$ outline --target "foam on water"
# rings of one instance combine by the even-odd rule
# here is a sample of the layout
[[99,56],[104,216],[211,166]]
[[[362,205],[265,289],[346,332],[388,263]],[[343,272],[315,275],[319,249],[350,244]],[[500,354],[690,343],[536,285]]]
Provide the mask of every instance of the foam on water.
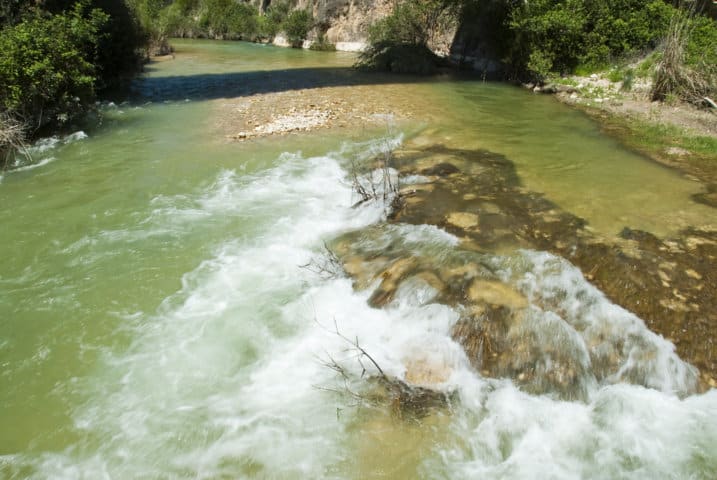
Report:
[[[30,158],[21,157],[17,157],[11,168],[6,173],[29,171],[42,167],[57,160],[57,156],[46,156],[47,152],[52,150],[61,145],[65,145],[79,141],[88,137],[86,133],[82,131],[78,131],[61,138],[56,136],[45,138],[38,140],[32,145],[25,150],[29,154]],[[32,161],[33,155],[41,158],[35,163],[27,163],[28,159]],[[4,176],[0,175],[0,184]]]
[[455,445],[442,451],[442,470],[451,478],[478,478],[489,477],[522,479],[541,478],[569,479],[580,478],[608,479],[681,478],[713,479],[717,466],[714,450],[717,443],[717,390],[683,400],[657,391],[623,384],[602,388],[588,404],[557,402],[545,397],[531,396],[519,391],[509,384],[499,384],[495,388],[476,390],[481,400],[480,408],[462,410],[454,422]]
[[[321,252],[323,242],[345,232],[366,227],[385,218],[383,205],[369,202],[352,209],[352,191],[346,180],[346,151],[313,159],[286,153],[276,166],[249,176],[225,170],[199,193],[155,198],[128,234],[104,233],[92,241],[120,242],[180,225],[181,233],[228,216],[245,219],[251,232],[230,232],[212,255],[183,276],[181,289],[165,299],[153,313],[136,312],[122,316],[121,330],[132,332],[133,343],[124,351],[105,351],[94,373],[72,385],[83,399],[72,415],[77,442],[62,451],[10,455],[0,458],[0,472],[12,478],[90,479],[107,478],[373,478],[401,463],[402,445],[416,436],[399,422],[368,411],[370,429],[396,442],[366,457],[358,469],[353,457],[372,446],[360,428],[361,417],[345,397],[324,391],[342,385],[335,371],[324,364],[332,358],[356,379],[376,372],[370,362],[358,363],[355,350],[339,334],[358,341],[388,375],[403,379],[412,360],[443,364],[450,374],[435,387],[459,395],[444,422],[437,421],[414,466],[393,473],[393,478],[645,478],[706,478],[717,469],[717,392],[681,399],[671,393],[683,389],[694,371],[675,356],[672,345],[648,331],[638,318],[611,304],[565,260],[534,251],[491,260],[506,280],[524,291],[538,315],[535,326],[552,322],[564,341],[578,345],[589,368],[592,361],[586,335],[622,335],[628,360],[614,376],[590,389],[586,402],[567,402],[521,392],[508,380],[482,378],[472,370],[463,351],[449,336],[461,313],[448,306],[432,303],[436,293],[427,285],[416,284],[399,290],[394,301],[384,310],[368,306],[369,291],[355,291],[349,278],[322,278],[301,267]],[[396,240],[416,255],[451,255],[459,239],[432,226],[378,225],[381,235],[363,238],[363,249],[379,249]],[[609,385],[638,375],[654,390],[625,384]],[[361,152],[382,148],[374,143],[361,146]],[[350,387],[363,389],[360,379]]]
[[65,145],[88,138],[88,135],[83,131],[78,131],[63,137],[54,136],[38,140],[33,145],[28,148],[28,152],[32,155],[36,154],[40,154],[53,149],[60,145]]
[[12,169],[11,172],[16,172],[27,171],[42,167],[56,160],[56,157],[51,156],[43,159],[36,163]]
[[[526,294],[533,305],[544,312],[551,312],[559,316],[560,322],[577,334],[584,352],[590,356],[592,369],[597,370],[604,364],[617,363],[617,370],[610,371],[602,380],[607,383],[626,381],[643,385],[669,393],[687,394],[694,391],[697,383],[698,370],[679,359],[672,343],[649,330],[641,319],[617,305],[610,302],[600,291],[585,280],[581,272],[566,260],[544,252],[523,251],[518,261],[520,270],[525,272],[516,281],[517,286]],[[503,271],[507,276],[514,272],[515,264]]]

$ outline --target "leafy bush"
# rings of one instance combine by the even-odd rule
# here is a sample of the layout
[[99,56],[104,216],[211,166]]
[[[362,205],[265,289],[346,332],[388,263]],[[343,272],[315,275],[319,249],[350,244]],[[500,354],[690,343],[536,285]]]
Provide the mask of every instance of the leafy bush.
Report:
[[202,5],[203,13],[199,21],[199,25],[206,33],[209,37],[224,39],[236,39],[253,40],[260,34],[259,30],[258,11],[250,5],[232,0],[204,0]]
[[369,30],[369,43],[390,42],[396,44],[428,46],[436,37],[442,34],[457,22],[460,2],[436,0],[420,0],[418,1],[403,1],[397,4],[391,14],[375,23]]
[[307,10],[294,10],[287,17],[283,24],[283,29],[286,34],[287,39],[292,46],[296,48],[301,47],[309,32],[313,26],[313,19],[311,13]]
[[570,73],[582,65],[585,70],[603,68],[613,60],[632,53],[655,47],[666,32],[674,8],[660,0],[607,0],[598,2],[586,0],[532,0],[528,2],[522,2],[509,13],[509,24],[514,40],[508,55],[508,62],[535,79],[542,79],[550,73]]
[[404,1],[396,5],[392,14],[376,22],[369,30],[369,45],[359,58],[358,66],[366,69],[405,73],[430,74],[435,72],[442,61],[429,47],[434,40],[457,22],[459,11],[459,1],[421,0],[419,1]]
[[289,14],[290,8],[290,4],[286,1],[271,3],[263,17],[265,19],[263,27],[263,34],[269,38],[275,37],[281,29]]
[[688,65],[697,66],[703,65],[717,67],[717,21],[700,15],[691,18],[690,23],[690,34],[687,42],[685,54],[685,60]]
[[18,24],[4,28],[0,33],[0,108],[22,119],[38,128],[50,123],[61,123],[80,113],[94,100],[97,69],[94,64],[98,54],[99,33],[108,20],[108,16],[99,9],[94,9],[84,16],[85,6],[79,2],[72,11],[64,15],[49,15],[37,13]]
[[310,50],[319,51],[336,51],[336,45],[330,42],[323,33],[319,33],[316,40],[309,46]]

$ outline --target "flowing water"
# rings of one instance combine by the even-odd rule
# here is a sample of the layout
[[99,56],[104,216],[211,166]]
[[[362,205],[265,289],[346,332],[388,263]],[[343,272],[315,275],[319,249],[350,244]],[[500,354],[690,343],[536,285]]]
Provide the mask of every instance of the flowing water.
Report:
[[[392,146],[414,148],[432,143],[497,152],[514,161],[524,189],[538,192],[608,237],[626,226],[665,235],[687,225],[714,225],[714,212],[689,200],[701,187],[624,149],[583,116],[552,101],[504,86],[464,79],[429,82],[386,81],[374,88],[390,102],[404,102],[426,115],[401,124],[388,134],[367,128],[328,130],[237,143],[227,142],[215,123],[217,101],[254,90],[288,89],[276,69],[346,67],[352,56],[278,49],[237,43],[180,42],[176,60],[155,64],[136,88],[140,95],[129,103],[103,106],[101,122],[34,147],[35,164],[2,174],[0,190],[0,479],[348,478],[714,478],[717,473],[717,391],[688,395],[696,371],[676,356],[673,345],[647,329],[642,320],[609,301],[566,260],[537,250],[462,251],[457,237],[434,226],[386,223],[384,205],[369,201],[358,206],[348,178],[351,162]],[[384,309],[369,306],[372,287],[355,290],[349,277],[321,275],[303,266],[321,255],[324,243],[349,235],[357,248],[378,255],[389,246],[449,265],[479,261],[489,264],[499,279],[529,300],[524,330],[569,356],[578,371],[582,397],[572,400],[520,388],[512,380],[481,375],[450,334],[462,314],[460,308],[436,301],[435,291],[423,284],[401,289]],[[447,393],[448,403],[414,416],[397,414],[389,404],[355,398],[371,396],[373,364],[357,358],[356,341],[390,377],[405,378],[411,359],[439,363],[446,372],[436,388]],[[597,337],[631,349],[615,372],[600,375],[588,350]],[[339,364],[347,382],[330,365]],[[340,83],[351,83],[348,70]]]

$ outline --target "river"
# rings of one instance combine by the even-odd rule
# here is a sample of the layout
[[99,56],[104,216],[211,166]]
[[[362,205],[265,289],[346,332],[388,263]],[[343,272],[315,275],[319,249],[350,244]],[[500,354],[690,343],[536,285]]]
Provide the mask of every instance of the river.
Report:
[[[496,231],[518,232],[503,215],[515,198],[549,205],[550,216],[581,219],[581,234],[619,244],[625,226],[666,240],[689,226],[712,232],[717,224],[714,210],[691,200],[703,187],[624,148],[588,118],[548,98],[468,77],[443,77],[430,81],[398,77],[367,78],[350,70],[351,54],[302,51],[231,42],[177,41],[176,59],[151,64],[128,102],[100,105],[100,114],[72,134],[41,141],[32,148],[34,163],[2,174],[0,186],[0,479],[476,478],[712,479],[717,473],[717,389],[697,386],[698,370],[675,352],[675,346],[591,284],[572,258]],[[370,91],[386,109],[411,110],[406,118],[234,141],[218,115],[248,95],[319,87],[339,89],[346,98]],[[358,202],[351,183],[352,165],[390,150],[406,164],[397,170],[405,185],[437,196],[425,204],[408,201],[404,215],[388,216],[383,201]],[[507,342],[491,363],[460,343],[456,329],[469,318],[489,322],[493,311],[512,319],[500,338],[487,333],[486,340]],[[499,179],[507,196],[465,193],[464,177],[446,177],[429,170],[447,159],[465,174]],[[411,383],[439,393],[437,401],[412,409],[390,389]],[[391,269],[409,257],[419,273],[391,289]],[[460,294],[440,293],[453,271],[459,271]],[[342,258],[326,264],[326,244]],[[444,207],[465,213],[457,218],[435,212]],[[379,382],[375,362],[393,383]],[[330,269],[341,261],[352,275]],[[383,288],[388,298],[379,303],[375,292]],[[469,274],[469,266],[488,273]],[[467,205],[477,197],[481,208]]]

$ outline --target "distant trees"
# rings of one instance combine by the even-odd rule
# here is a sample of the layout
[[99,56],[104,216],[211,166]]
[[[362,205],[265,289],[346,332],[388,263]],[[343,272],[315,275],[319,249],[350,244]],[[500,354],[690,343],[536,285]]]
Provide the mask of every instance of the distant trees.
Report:
[[661,0],[603,0],[599,2],[584,0],[530,0],[510,10],[507,20],[513,40],[506,51],[508,61],[536,78],[542,78],[551,73],[570,73],[580,66],[588,70],[605,67],[612,61],[629,54],[655,48],[666,33],[674,8]]
[[[374,25],[369,31],[369,47],[362,56],[360,64],[367,68],[418,73],[431,73],[438,61],[429,50],[435,39],[460,24],[463,29],[480,38],[504,66],[506,75],[515,78],[540,80],[549,75],[598,70],[620,59],[659,48],[669,36],[671,21],[685,11],[661,0],[398,0],[391,14]],[[717,27],[714,20],[701,15],[687,15],[683,36],[684,61],[693,66],[691,72],[713,72],[717,63]]]
[[283,24],[283,30],[285,31],[288,41],[292,47],[301,47],[309,32],[313,26],[313,19],[310,12],[307,10],[293,10],[287,17]]
[[457,26],[463,2],[459,0],[427,0],[407,1],[398,2],[391,14],[375,23],[369,30],[369,47],[360,55],[359,66],[368,69],[394,71],[392,72],[427,74],[434,72],[441,62],[439,58],[431,51],[430,47],[434,40]]
[[264,13],[250,3],[240,0],[131,0],[145,29],[150,33],[155,43],[160,43],[168,37],[210,38],[255,41],[271,40],[281,32],[286,33],[287,39],[293,46],[300,46],[307,37],[309,32],[313,27],[313,18],[308,10],[293,10],[293,2],[286,1],[273,1]]

